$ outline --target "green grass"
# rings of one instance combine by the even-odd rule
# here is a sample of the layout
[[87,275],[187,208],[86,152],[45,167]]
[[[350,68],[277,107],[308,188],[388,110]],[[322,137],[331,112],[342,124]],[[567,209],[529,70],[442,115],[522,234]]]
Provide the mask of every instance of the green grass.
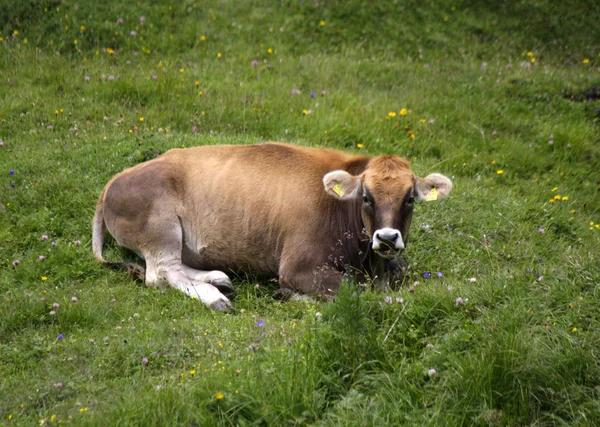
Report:
[[[589,92],[600,85],[600,9],[595,2],[510,1],[493,7],[482,1],[292,2],[183,1],[171,6],[157,2],[0,1],[0,184],[0,423],[19,425],[70,423],[77,425],[600,425],[600,314],[597,307],[600,245],[600,102]],[[258,283],[250,276],[236,278],[235,316],[214,313],[175,290],[151,290],[129,280],[124,273],[102,269],[91,254],[91,221],[99,193],[113,174],[175,147],[225,143],[243,144],[277,140],[371,154],[392,153],[407,157],[420,177],[436,170],[453,178],[455,188],[448,200],[417,205],[406,257],[408,268],[405,284],[393,292],[358,291],[348,283],[332,303],[278,302],[270,297],[277,283]],[[134,257],[109,241],[105,257],[114,261]],[[386,304],[384,297],[403,298],[403,303]]]

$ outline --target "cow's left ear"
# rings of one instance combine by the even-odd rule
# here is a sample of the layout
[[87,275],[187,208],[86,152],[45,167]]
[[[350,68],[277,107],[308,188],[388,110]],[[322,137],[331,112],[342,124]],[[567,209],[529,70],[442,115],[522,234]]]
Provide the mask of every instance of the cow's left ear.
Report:
[[326,192],[338,199],[346,200],[354,198],[359,194],[361,187],[360,176],[354,176],[343,170],[335,170],[324,175],[323,182]]
[[417,178],[416,183],[416,188],[418,196],[421,200],[427,200],[429,201],[448,196],[453,186],[452,181],[444,175],[437,173],[433,173],[423,178]]

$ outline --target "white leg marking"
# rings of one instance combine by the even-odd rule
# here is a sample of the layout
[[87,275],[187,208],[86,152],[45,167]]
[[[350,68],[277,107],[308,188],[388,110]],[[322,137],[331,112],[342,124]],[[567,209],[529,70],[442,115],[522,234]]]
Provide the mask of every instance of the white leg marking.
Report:
[[194,269],[185,265],[182,265],[183,271],[190,279],[198,281],[211,283],[214,282],[230,282],[229,277],[223,272],[217,270],[209,271],[203,271]]

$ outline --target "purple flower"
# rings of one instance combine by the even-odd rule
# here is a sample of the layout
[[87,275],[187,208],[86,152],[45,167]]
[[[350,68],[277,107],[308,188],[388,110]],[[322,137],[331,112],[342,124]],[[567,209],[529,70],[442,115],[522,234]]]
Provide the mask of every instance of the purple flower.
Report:
[[4,142],[0,140],[0,147],[3,147],[4,146]]
[[116,78],[112,75],[109,75],[108,78],[109,81],[111,81],[115,79]]
[[550,134],[549,137],[550,140],[553,140],[554,138],[553,134]]
[[254,60],[251,62],[251,66],[253,67],[257,67],[259,64],[260,63],[256,60]]
[[58,382],[53,385],[57,388],[61,388],[63,387],[63,383],[62,382]]
[[117,23],[118,24],[123,24],[124,22],[125,21],[121,18],[118,18]]
[[143,25],[145,22],[145,18],[146,17],[142,16],[138,19],[140,20],[140,24]]
[[90,76],[84,76],[84,80],[89,82],[91,80]]
[[11,183],[11,187],[14,188],[16,188],[16,184],[15,183]]
[[431,377],[435,377],[437,375],[437,371],[433,368],[428,370],[428,376]]
[[497,136],[497,134],[498,134],[496,130],[495,129],[492,133],[493,136]]
[[13,261],[12,264],[13,268],[15,268],[20,264],[20,260],[17,259]]
[[469,280],[469,282],[474,283],[478,280],[474,277],[471,277]]
[[142,364],[148,364],[149,361],[147,357],[143,357],[142,360]]
[[134,30],[133,29],[130,33],[130,35],[134,37],[137,36],[137,32]]
[[50,317],[51,316],[55,316],[56,315],[56,311],[53,310],[49,312]]
[[259,321],[256,323],[258,327],[263,327],[265,324],[265,322],[263,321]]
[[92,344],[96,343],[95,342],[95,341],[92,337],[90,340],[89,338],[89,343]]
[[432,350],[434,347],[432,343],[429,343],[425,346],[430,350]]
[[59,333],[57,338],[58,340],[62,340],[64,337],[62,333]]
[[429,279],[431,277],[431,273],[430,272],[426,272],[423,274],[424,278]]
[[52,241],[54,242],[51,243],[51,247],[54,248],[58,247],[57,246],[57,242]]
[[48,239],[48,235],[45,234],[41,236],[41,240],[43,241],[47,241]]
[[298,89],[293,88],[292,90],[291,88],[290,94],[293,95],[297,95],[301,94],[301,91]]
[[9,171],[9,175],[14,175],[15,173],[16,172],[12,169]]
[[437,275],[438,278],[440,278],[444,275],[443,274],[442,272],[438,272]]
[[539,227],[538,232],[543,234],[544,232],[545,234],[545,230],[544,228],[540,228]]
[[512,63],[508,63],[506,66],[506,68],[512,68]]
[[53,302],[53,308],[58,309],[60,306],[60,304],[55,302],[54,304]]
[[435,120],[433,119],[429,119],[427,122],[428,124],[433,125],[435,122]]
[[464,300],[460,297],[457,297],[455,302],[457,306],[462,305],[464,304]]
[[397,297],[395,302],[399,304],[403,303],[403,298],[399,297]]
[[391,296],[387,296],[384,298],[384,302],[388,304],[392,304],[393,302],[392,298]]
[[75,296],[74,295],[71,299],[71,300],[73,303],[77,303],[78,302],[78,298]]
[[42,255],[39,256],[39,261],[45,261],[46,257]]
[[488,62],[483,62],[481,65],[481,69],[484,70],[486,69],[488,64],[486,63]]
[[80,240],[75,240],[74,243],[75,246],[80,246],[81,243]]
[[321,91],[321,96],[326,96],[326,91],[324,90]]
[[158,77],[156,74],[152,74],[151,78],[156,80]]
[[311,92],[311,98],[315,98],[316,97],[316,93],[315,92]]

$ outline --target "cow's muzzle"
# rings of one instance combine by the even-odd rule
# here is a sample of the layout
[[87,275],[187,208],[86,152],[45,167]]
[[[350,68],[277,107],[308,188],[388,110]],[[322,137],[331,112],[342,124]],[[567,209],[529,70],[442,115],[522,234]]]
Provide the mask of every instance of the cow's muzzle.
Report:
[[372,249],[380,256],[384,258],[394,258],[400,254],[405,247],[400,230],[389,228],[382,228],[374,232],[372,242]]

